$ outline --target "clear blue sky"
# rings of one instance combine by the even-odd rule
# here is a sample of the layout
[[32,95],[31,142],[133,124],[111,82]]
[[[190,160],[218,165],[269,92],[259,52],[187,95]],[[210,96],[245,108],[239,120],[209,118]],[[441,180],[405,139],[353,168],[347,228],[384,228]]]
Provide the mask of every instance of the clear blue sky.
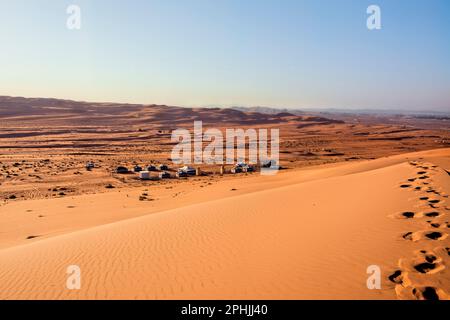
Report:
[[[440,110],[450,110],[450,1],[446,0],[216,0],[69,0],[0,0],[0,95],[11,95],[68,98],[80,100],[155,103],[189,106],[230,105],[295,107],[380,108]],[[80,5],[82,12],[82,28],[78,32],[66,29],[66,7],[71,4]],[[366,27],[366,10],[369,4],[379,4],[382,15],[382,30],[370,32]]]

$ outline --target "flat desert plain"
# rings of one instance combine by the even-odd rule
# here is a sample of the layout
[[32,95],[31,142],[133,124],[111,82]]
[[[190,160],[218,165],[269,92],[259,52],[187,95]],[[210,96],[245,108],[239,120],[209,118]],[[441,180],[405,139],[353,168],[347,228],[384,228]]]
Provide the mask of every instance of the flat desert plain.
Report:
[[[450,221],[450,170],[449,119],[442,117],[389,116],[277,113],[273,114],[227,109],[194,109],[152,105],[147,106],[91,103],[62,100],[0,97],[1,200],[0,215],[0,299],[450,299],[450,240],[448,236]],[[113,173],[115,167],[164,163],[175,169],[170,160],[170,132],[177,128],[191,128],[194,120],[203,120],[204,126],[220,128],[278,128],[280,132],[280,162],[284,169],[274,176],[264,176],[257,173],[219,175],[217,166],[204,166],[205,176],[157,181],[139,181],[134,174],[122,176]],[[67,287],[69,266],[78,266],[81,273],[80,288],[74,291]],[[380,270],[380,283],[374,289],[373,275],[373,270]],[[86,161],[93,161],[97,166],[89,172],[84,167]]]

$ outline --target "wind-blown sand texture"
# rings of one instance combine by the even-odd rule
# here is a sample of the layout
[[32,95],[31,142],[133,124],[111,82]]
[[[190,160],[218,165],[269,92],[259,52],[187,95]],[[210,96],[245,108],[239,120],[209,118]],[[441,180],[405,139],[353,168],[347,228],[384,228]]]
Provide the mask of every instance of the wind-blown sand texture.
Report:
[[[68,197],[60,199],[43,199],[9,203],[2,207],[0,231],[0,299],[340,299],[447,299],[450,292],[449,252],[450,176],[450,148],[392,156],[375,160],[331,165],[306,169],[287,170],[274,177],[257,176],[219,181],[210,186],[189,192],[173,198],[173,192],[160,202],[137,202],[135,196],[122,196],[127,191],[121,190],[117,203],[112,200],[119,192]],[[81,290],[68,290],[66,269],[70,265],[78,265],[83,273]],[[378,265],[382,272],[382,290],[368,290],[366,283],[368,276],[366,270],[369,265]],[[38,227],[34,213],[45,213],[49,220]],[[23,229],[32,236],[46,236],[26,240]],[[62,207],[64,219],[57,218]],[[68,223],[71,214],[75,223]],[[75,208],[67,208],[72,202]]]

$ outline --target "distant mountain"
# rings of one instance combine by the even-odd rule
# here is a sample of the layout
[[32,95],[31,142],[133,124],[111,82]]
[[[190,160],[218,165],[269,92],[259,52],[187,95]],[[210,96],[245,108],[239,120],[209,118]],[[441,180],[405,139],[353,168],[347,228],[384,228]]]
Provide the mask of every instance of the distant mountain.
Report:
[[223,109],[219,108],[189,108],[161,105],[151,105],[87,102],[46,98],[31,98],[0,96],[0,119],[4,125],[9,124],[25,124],[33,126],[123,126],[170,128],[187,125],[192,126],[193,121],[200,120],[206,125],[222,126],[226,125],[235,126],[264,125],[290,122],[300,125],[306,121],[308,125],[338,123],[334,120],[321,117],[319,118],[285,109],[281,110],[261,107],[240,109],[232,108]]
[[450,115],[450,111],[428,110],[425,109],[421,110],[417,110],[391,109],[354,109],[332,108],[305,108],[304,111],[307,112],[311,112],[323,114],[343,114],[366,115],[399,115],[412,116],[416,115],[421,116],[425,115],[436,116],[443,116]]
[[405,115],[423,117],[423,116],[442,117],[450,116],[450,109],[448,112],[435,110],[413,110],[391,109],[355,109],[333,108],[306,108],[298,109],[280,108],[256,106],[257,107],[251,107],[233,106],[232,109],[250,112],[257,112],[265,114],[274,114],[286,112],[298,116],[311,114],[334,115],[345,114],[352,115]]
[[260,106],[250,107],[244,107],[234,106],[230,108],[232,109],[247,112],[256,112],[264,114],[273,114],[288,113],[292,115],[304,115],[307,113],[303,111],[296,109],[280,108],[264,107]]

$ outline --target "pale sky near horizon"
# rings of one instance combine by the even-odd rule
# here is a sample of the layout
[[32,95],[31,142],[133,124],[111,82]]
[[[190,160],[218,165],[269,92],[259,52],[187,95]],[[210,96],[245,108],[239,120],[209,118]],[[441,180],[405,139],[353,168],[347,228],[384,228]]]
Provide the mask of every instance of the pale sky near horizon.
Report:
[[[450,1],[446,0],[155,0],[0,0],[0,95],[65,98],[77,100],[152,103],[185,106],[262,106],[296,108],[335,108],[429,110],[450,111]],[[366,28],[367,7],[372,4],[380,5],[382,30],[370,31]],[[66,9],[71,3],[81,7],[81,30],[68,30]]]

